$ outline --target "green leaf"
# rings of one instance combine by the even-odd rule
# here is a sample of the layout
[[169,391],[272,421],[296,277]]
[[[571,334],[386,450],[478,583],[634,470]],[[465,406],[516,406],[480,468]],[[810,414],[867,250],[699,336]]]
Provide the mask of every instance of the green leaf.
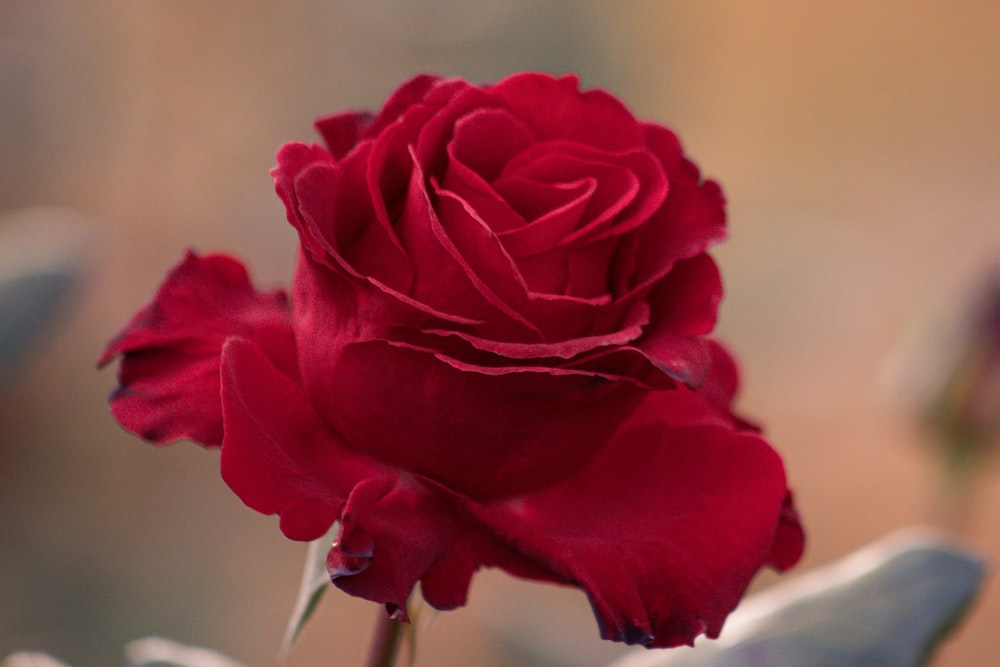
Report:
[[129,642],[125,647],[125,667],[244,667],[243,665],[217,652],[204,648],[191,646],[160,637],[147,637]]
[[783,664],[794,667],[825,667],[831,665],[850,665],[854,667],[917,667],[924,664],[940,639],[949,632],[968,607],[982,581],[985,570],[982,560],[934,535],[908,533],[881,540],[834,563],[785,582],[747,599],[729,619],[718,641],[701,640],[695,649],[632,652],[609,667],[761,667]]
[[278,656],[279,665],[285,664],[292,647],[304,626],[314,612],[331,582],[327,571],[326,560],[334,536],[339,529],[339,524],[335,523],[324,536],[309,543],[299,590],[295,606],[290,617]]

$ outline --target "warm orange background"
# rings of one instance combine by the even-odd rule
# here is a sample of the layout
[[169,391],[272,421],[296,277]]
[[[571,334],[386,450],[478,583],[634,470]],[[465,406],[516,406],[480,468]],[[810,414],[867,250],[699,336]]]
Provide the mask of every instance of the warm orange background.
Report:
[[[989,0],[881,2],[717,1],[544,2],[505,0],[486,7],[455,0],[226,1],[222,2],[5,0],[0,6],[0,212],[42,203],[70,206],[86,214],[89,241],[85,281],[60,329],[36,346],[37,360],[0,398],[0,656],[18,648],[46,649],[79,667],[116,664],[123,641],[154,633],[217,648],[249,664],[272,664],[297,584],[304,547],[283,539],[274,520],[246,510],[217,477],[217,456],[187,444],[156,450],[120,431],[107,413],[105,397],[114,384],[113,372],[92,369],[104,342],[153,292],[164,271],[190,246],[241,255],[264,286],[288,283],[297,242],[266,174],[282,141],[312,139],[311,118],[348,107],[374,107],[402,80],[423,69],[485,82],[521,68],[580,73],[585,86],[603,86],[624,98],[640,116],[673,125],[705,172],[722,180],[730,201],[732,239],[717,252],[728,285],[720,332],[742,358],[746,381],[740,405],[763,422],[786,461],[811,536],[803,569],[826,562],[893,529],[931,519],[936,478],[934,458],[882,369],[916,315],[953,302],[1000,257],[1000,4]],[[418,665],[516,665],[506,635],[570,644],[585,657],[617,653],[599,641],[583,597],[489,573],[475,580],[469,608],[440,615],[421,633]],[[351,665],[359,658],[375,609],[333,591],[292,657],[295,665]],[[970,616],[935,659],[936,667],[992,664],[1000,650],[1000,589],[992,578]],[[994,459],[986,469],[964,534],[972,545],[1000,557],[1000,464]]]

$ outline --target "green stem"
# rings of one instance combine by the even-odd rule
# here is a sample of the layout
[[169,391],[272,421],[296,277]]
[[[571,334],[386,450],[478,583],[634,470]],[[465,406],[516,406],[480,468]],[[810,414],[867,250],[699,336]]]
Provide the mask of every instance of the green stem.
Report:
[[362,667],[393,667],[399,652],[400,642],[402,636],[403,623],[390,617],[386,612],[384,608],[380,608],[367,657]]

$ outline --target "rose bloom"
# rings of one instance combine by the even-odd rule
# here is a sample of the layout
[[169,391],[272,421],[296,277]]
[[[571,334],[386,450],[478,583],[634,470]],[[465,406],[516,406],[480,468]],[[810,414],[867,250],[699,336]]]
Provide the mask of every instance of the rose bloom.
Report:
[[722,293],[719,271],[705,249],[726,236],[724,200],[717,183],[702,179],[669,129],[640,121],[603,90],[580,92],[576,78],[525,73],[485,86],[421,75],[399,87],[377,114],[345,113],[316,121],[324,145],[283,145],[272,174],[301,247],[291,293],[256,291],[239,261],[223,255],[189,255],[172,270],[157,293],[108,346],[101,363],[121,355],[120,387],[111,397],[113,414],[125,428],[156,444],[187,438],[221,450],[221,476],[250,508],[280,517],[281,531],[292,540],[314,540],[341,522],[327,561],[333,582],[344,591],[385,605],[389,613],[405,619],[407,599],[418,581],[425,600],[440,610],[465,605],[471,578],[480,567],[498,567],[516,576],[580,587],[590,599],[604,638],[656,647],[690,644],[701,633],[714,637],[760,567],[788,568],[800,558],[804,536],[791,503],[781,459],[759,433],[729,410],[737,385],[735,363],[710,334]]

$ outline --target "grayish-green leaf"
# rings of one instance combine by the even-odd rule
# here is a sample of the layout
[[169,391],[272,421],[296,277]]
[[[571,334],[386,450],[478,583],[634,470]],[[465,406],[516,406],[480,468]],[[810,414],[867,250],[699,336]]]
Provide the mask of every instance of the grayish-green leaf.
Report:
[[67,209],[37,208],[14,211],[0,217],[0,386],[12,376],[14,372],[25,365],[26,355],[32,351],[41,335],[46,333],[58,319],[80,276],[87,221],[79,214]]
[[335,523],[324,536],[309,543],[299,590],[296,602],[289,620],[278,656],[279,664],[284,664],[294,643],[305,624],[313,614],[320,600],[331,582],[327,571],[326,560],[334,536],[339,529],[339,524]]
[[128,642],[125,647],[125,667],[244,667],[244,665],[210,649],[190,646],[159,637],[149,637]]
[[935,645],[953,626],[967,608],[981,584],[985,569],[982,560],[933,534],[912,532],[884,539],[834,563],[789,580],[746,600],[728,621],[718,641],[700,640],[695,649],[633,652],[610,667],[767,667],[779,665],[794,667],[827,667],[834,664],[855,667],[917,667],[924,664]]

